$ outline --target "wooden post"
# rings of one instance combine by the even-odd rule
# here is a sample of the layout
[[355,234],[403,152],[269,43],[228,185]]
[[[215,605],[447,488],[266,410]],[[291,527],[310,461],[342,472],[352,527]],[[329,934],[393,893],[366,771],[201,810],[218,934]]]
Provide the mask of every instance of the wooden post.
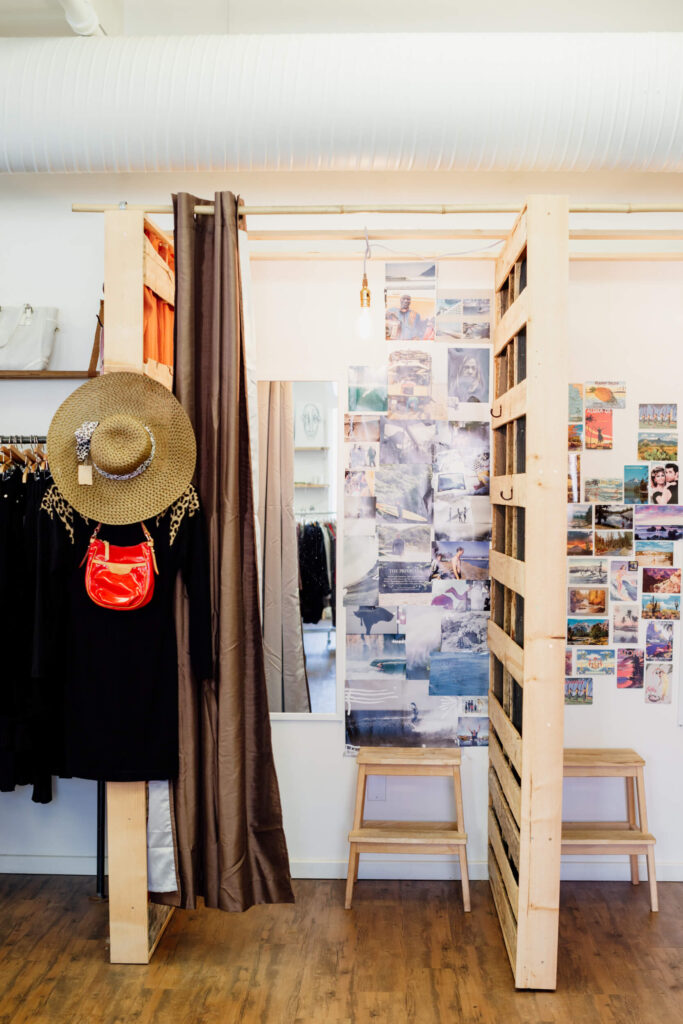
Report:
[[495,391],[492,426],[494,431],[491,500],[493,504],[492,607],[489,635],[491,682],[489,861],[492,890],[517,988],[554,989],[556,984],[561,836],[566,576],[566,486],[568,235],[568,198],[559,196],[532,196],[506,240],[496,266]]

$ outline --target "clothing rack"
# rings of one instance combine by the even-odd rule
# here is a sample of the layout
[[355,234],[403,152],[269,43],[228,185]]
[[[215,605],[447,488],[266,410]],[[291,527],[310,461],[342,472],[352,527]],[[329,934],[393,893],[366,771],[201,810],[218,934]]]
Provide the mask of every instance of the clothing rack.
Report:
[[43,435],[24,435],[13,434],[9,435],[4,435],[0,436],[0,444],[46,444],[47,438]]

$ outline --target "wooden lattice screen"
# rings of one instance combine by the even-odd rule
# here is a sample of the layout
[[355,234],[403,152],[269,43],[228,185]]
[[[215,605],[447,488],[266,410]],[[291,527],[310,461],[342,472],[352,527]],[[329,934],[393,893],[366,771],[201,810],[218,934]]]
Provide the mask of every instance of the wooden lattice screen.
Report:
[[522,210],[496,264],[496,325],[494,335],[493,467],[492,474],[493,535],[491,555],[492,607],[488,638],[490,651],[489,870],[491,887],[517,988],[553,989],[556,983],[561,839],[563,692],[566,610],[567,379],[568,199],[560,196],[532,196]]

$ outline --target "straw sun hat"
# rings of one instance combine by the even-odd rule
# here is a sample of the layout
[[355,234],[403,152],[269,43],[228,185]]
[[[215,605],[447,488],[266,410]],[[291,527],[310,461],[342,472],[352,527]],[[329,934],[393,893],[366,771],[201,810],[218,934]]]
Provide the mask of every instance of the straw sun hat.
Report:
[[[49,464],[55,483],[63,496],[82,516],[105,524],[122,525],[142,521],[160,514],[186,490],[193,476],[196,458],[196,441],[189,418],[177,399],[162,385],[145,375],[127,372],[111,372],[95,378],[82,385],[63,402],[53,417],[47,436]],[[79,467],[86,467],[84,477],[92,477],[92,483],[79,482]]]

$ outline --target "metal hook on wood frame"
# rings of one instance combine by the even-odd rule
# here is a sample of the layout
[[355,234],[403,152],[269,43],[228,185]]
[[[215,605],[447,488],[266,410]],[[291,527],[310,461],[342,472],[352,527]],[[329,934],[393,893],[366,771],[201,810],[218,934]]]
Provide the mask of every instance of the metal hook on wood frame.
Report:
[[498,407],[500,411],[497,413],[494,412],[493,407],[490,408],[490,414],[492,418],[500,418],[503,414],[502,405]]
[[510,494],[507,498],[501,489],[500,494],[500,498],[504,501],[508,501],[512,500],[513,496],[513,489],[511,486]]

